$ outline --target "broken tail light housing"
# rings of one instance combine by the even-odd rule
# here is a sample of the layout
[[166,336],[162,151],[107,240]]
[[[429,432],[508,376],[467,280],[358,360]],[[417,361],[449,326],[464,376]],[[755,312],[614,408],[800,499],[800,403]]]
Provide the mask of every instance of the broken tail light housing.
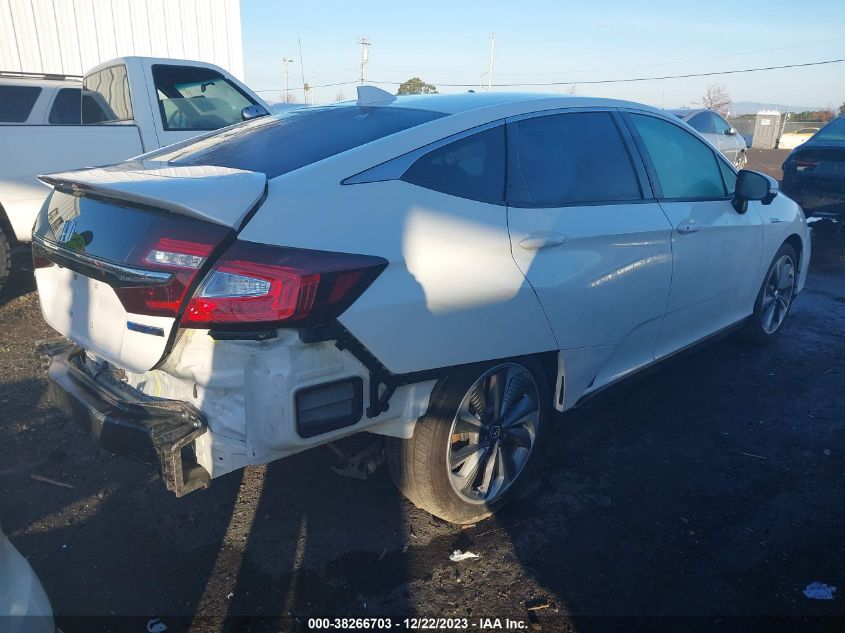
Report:
[[273,246],[237,240],[219,258],[191,298],[182,316],[182,325],[186,327],[207,328],[219,325],[238,327],[261,324],[302,326],[327,321],[340,315],[364,292],[387,265],[387,261],[379,257]]
[[113,284],[114,290],[128,312],[147,315],[175,317],[200,269],[218,246],[231,234],[231,230],[219,225],[177,218],[169,218],[156,224],[135,246],[126,260],[128,264],[135,265],[140,269],[157,271],[171,274],[166,282],[154,284],[128,285]]

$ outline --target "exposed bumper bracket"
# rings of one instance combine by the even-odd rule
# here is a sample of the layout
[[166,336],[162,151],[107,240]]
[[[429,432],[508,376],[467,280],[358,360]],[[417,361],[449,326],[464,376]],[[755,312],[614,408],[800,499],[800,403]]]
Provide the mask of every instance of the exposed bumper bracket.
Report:
[[198,437],[207,431],[207,426],[201,413],[189,403],[149,397],[139,393],[135,395],[111,377],[91,376],[84,364],[84,351],[67,340],[61,338],[38,342],[35,350],[47,369],[51,394],[58,407],[68,416],[83,426],[101,446],[112,452],[159,468],[168,489],[180,496],[209,485],[210,478],[208,472],[196,463],[193,453],[185,449]]

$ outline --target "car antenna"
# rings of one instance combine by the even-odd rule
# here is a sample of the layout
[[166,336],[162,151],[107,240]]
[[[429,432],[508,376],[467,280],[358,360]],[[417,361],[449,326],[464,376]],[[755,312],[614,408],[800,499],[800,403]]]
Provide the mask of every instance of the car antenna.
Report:
[[396,100],[396,96],[380,88],[373,86],[357,86],[357,106],[363,106],[384,105],[392,102]]

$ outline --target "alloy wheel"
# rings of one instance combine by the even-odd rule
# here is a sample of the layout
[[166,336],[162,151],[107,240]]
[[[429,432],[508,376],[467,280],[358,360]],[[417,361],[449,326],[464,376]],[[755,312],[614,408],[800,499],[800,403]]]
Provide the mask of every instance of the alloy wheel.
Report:
[[764,289],[761,314],[763,330],[768,334],[774,333],[780,326],[786,317],[793,295],[795,283],[795,266],[792,258],[787,255],[783,255],[776,261],[771,270]]
[[451,426],[447,450],[447,464],[450,482],[455,492],[467,502],[478,504],[491,504],[501,497],[519,476],[533,451],[539,427],[539,391],[533,375],[524,367],[515,363],[507,363],[490,368],[471,386],[464,396]]

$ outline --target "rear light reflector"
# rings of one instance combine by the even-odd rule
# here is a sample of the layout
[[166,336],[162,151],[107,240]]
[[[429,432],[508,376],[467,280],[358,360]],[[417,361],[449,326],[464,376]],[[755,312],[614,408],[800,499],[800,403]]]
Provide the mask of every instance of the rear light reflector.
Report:
[[216,325],[248,325],[252,324],[303,325],[329,320],[339,315],[365,291],[387,264],[386,260],[378,257],[271,246],[237,240],[219,259],[188,304],[182,316],[182,325],[190,327],[210,327]]

